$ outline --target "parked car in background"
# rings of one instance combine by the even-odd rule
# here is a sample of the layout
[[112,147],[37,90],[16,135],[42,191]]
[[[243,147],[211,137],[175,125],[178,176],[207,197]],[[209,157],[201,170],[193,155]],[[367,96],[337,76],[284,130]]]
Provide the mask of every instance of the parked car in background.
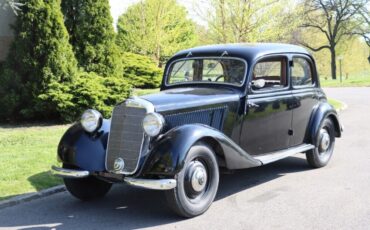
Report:
[[298,46],[282,44],[231,44],[204,46],[182,51],[173,56],[166,65],[160,92],[139,97],[130,98],[115,106],[111,119],[104,119],[98,111],[90,109],[83,113],[80,121],[73,125],[63,136],[58,147],[58,158],[63,164],[62,168],[53,166],[54,173],[63,177],[67,190],[74,196],[82,200],[88,200],[104,196],[109,190],[112,184],[123,182],[144,188],[164,190],[170,207],[178,214],[185,217],[192,217],[202,214],[209,208],[215,197],[218,189],[220,168],[227,170],[242,169],[260,166],[300,153],[306,154],[308,164],[315,168],[323,167],[329,162],[334,150],[335,138],[341,136],[342,128],[335,110],[329,103],[320,85],[314,59],[306,50]]

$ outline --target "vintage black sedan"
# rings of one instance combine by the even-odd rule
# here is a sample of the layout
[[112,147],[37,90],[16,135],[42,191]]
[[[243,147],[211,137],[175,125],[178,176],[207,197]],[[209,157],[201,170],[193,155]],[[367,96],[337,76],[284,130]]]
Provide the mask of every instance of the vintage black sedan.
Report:
[[170,207],[178,214],[185,217],[192,217],[204,213],[214,200],[218,187],[220,169],[227,170],[243,169],[260,166],[300,153],[305,153],[309,165],[315,168],[323,167],[328,163],[333,153],[335,138],[341,136],[342,128],[335,110],[329,103],[320,85],[314,59],[306,50],[298,46],[283,44],[229,44],[198,47],[182,51],[174,55],[166,65],[160,92],[139,97],[132,97],[115,106],[110,119],[104,119],[98,111],[90,109],[83,113],[80,121],[73,125],[63,136],[58,147],[58,158],[63,168],[52,166],[55,174],[63,177],[66,188],[74,196],[82,200],[89,200],[104,196],[114,183],[124,183],[150,189],[164,190]]

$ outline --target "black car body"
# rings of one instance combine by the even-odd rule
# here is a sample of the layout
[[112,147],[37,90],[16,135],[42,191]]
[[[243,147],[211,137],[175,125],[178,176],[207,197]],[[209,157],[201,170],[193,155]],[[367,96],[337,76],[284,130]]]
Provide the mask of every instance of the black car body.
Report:
[[[219,167],[231,170],[260,166],[299,153],[306,153],[308,163],[314,167],[321,167],[327,164],[333,152],[335,137],[341,137],[342,128],[335,110],[327,101],[326,97],[320,86],[314,59],[306,50],[298,46],[282,44],[230,44],[199,47],[179,52],[168,61],[159,93],[130,98],[115,107],[111,119],[102,119],[96,111],[86,115],[96,129],[87,131],[80,122],[72,126],[64,135],[58,147],[58,158],[63,164],[63,168],[53,167],[55,174],[63,176],[68,190],[79,199],[90,199],[104,195],[109,190],[111,183],[124,182],[145,188],[166,190],[167,196],[171,206],[178,214],[189,217],[199,215],[208,209],[217,191]],[[143,118],[147,130],[142,128]],[[151,132],[159,132],[154,134],[147,135]],[[91,190],[99,190],[92,194]]]

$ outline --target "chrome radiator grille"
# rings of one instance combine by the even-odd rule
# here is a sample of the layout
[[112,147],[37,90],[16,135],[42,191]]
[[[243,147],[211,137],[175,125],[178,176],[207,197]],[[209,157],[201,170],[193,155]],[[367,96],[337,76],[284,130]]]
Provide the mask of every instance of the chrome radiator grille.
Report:
[[[106,157],[106,167],[108,171],[123,174],[130,174],[135,173],[143,150],[142,148],[144,141],[144,132],[142,128],[142,121],[147,112],[146,108],[137,104],[133,106],[126,102],[116,106],[113,111],[111,123],[111,127],[108,142]],[[121,161],[121,164],[118,164],[117,161]]]

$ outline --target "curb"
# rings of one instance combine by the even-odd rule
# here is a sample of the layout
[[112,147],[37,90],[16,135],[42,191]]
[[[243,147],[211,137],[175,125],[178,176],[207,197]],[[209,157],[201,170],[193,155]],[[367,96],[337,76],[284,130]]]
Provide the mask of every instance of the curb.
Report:
[[13,206],[26,202],[33,200],[38,199],[52,195],[57,193],[66,191],[66,189],[64,185],[59,185],[47,189],[41,190],[41,191],[23,195],[19,195],[9,199],[2,201],[0,201],[0,209]]

